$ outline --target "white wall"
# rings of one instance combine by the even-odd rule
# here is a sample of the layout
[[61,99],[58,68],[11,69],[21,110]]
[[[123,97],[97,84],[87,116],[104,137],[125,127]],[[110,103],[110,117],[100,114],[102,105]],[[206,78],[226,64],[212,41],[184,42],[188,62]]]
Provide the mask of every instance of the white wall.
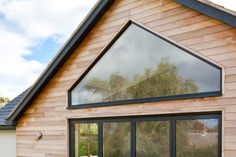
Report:
[[16,131],[14,130],[0,130],[0,157],[16,157]]

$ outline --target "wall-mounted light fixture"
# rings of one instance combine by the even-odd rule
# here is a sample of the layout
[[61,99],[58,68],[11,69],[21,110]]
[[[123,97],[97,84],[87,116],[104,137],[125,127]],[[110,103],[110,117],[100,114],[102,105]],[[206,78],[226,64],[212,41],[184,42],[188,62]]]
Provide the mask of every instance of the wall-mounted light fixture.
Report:
[[39,130],[36,134],[36,140],[40,140],[43,136],[42,132],[40,131]]

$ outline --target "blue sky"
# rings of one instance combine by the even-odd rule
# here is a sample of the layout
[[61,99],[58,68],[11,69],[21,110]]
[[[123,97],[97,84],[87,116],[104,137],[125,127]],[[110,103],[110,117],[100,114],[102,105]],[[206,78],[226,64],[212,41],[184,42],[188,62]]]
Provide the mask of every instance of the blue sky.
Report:
[[61,44],[56,42],[54,39],[49,37],[49,38],[46,39],[36,46],[32,47],[31,50],[34,53],[31,55],[27,55],[23,57],[27,60],[36,60],[43,63],[48,63],[55,55],[58,51],[61,46],[62,46]]
[[90,10],[98,0],[88,0],[84,1],[72,0],[9,0],[0,0],[0,96],[13,98],[32,85],[49,62],[63,45]]
[[[0,96],[13,98],[32,85],[49,62],[70,36],[88,12],[97,1],[98,0],[0,0]],[[236,0],[232,0],[228,1],[224,0],[210,0],[233,10],[236,10]]]

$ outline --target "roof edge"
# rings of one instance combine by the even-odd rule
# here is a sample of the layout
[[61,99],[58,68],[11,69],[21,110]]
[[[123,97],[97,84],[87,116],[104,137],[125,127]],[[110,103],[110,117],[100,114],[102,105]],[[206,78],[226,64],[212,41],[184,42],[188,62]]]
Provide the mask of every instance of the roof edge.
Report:
[[7,126],[1,125],[0,128],[0,130],[15,130],[16,128],[16,126],[10,125],[12,126],[6,125]]
[[221,10],[228,13],[233,15],[236,16],[236,12],[234,10],[227,8],[222,5],[212,2],[212,0],[197,0],[199,1],[206,4]]
[[175,0],[176,2],[188,7],[202,13],[218,20],[229,25],[236,27],[236,16],[224,10],[217,7],[213,7],[212,5],[202,2],[198,0]]
[[14,123],[20,118],[23,113],[34,99],[40,92],[53,75],[54,75],[59,68],[66,60],[78,46],[90,31],[100,18],[110,6],[114,1],[115,0],[100,0],[92,9],[86,17],[79,26],[77,30],[75,32],[59,51],[55,57],[52,60],[47,67],[40,76],[39,78],[34,84],[28,92],[27,94],[11,113],[6,119],[8,124],[9,123]]

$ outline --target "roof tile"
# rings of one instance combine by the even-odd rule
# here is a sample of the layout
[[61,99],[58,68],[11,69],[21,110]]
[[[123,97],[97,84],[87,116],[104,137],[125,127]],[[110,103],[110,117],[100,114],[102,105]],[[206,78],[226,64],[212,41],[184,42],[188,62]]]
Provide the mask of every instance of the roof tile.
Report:
[[7,118],[7,117],[16,106],[24,97],[29,89],[27,89],[7,104],[4,107],[0,108],[0,126],[6,126],[10,124],[7,124],[5,119]]

